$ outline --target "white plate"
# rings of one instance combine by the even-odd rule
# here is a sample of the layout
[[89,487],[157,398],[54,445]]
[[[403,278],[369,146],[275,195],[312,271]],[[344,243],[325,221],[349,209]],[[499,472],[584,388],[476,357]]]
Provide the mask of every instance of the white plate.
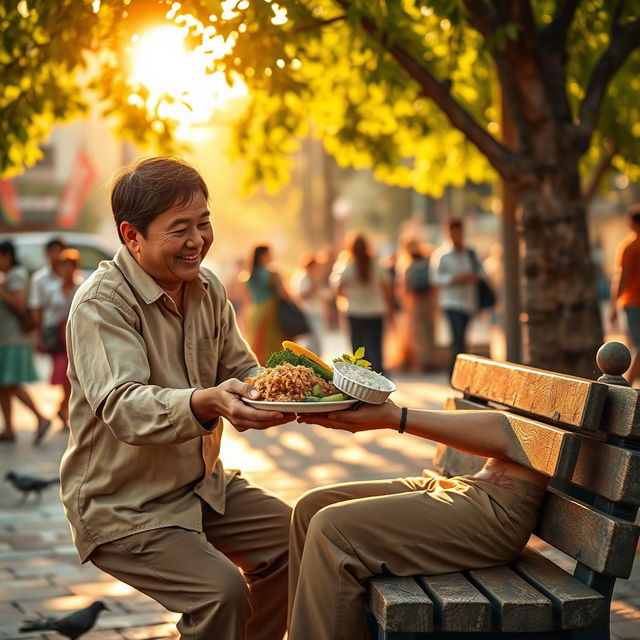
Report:
[[341,401],[329,402],[282,402],[260,401],[254,401],[242,398],[245,403],[254,408],[277,411],[285,413],[323,413],[345,409],[357,402],[357,399],[350,399]]

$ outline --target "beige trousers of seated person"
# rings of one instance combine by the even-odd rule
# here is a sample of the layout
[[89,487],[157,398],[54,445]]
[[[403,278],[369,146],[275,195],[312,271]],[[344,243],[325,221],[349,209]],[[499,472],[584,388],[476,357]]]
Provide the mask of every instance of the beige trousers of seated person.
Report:
[[434,473],[430,476],[335,485],[310,491],[301,497],[294,510],[290,540],[289,597],[289,640],[359,640],[366,636],[364,579],[386,573],[401,576],[420,574],[433,575],[466,569],[492,566],[512,560],[524,547],[534,526],[544,490],[521,480],[513,480],[514,488],[504,488],[470,476],[447,478]]
[[288,536],[291,508],[283,501],[241,477],[235,477],[227,486],[225,515],[219,515],[202,501],[204,531],[200,533],[176,527],[159,528],[132,535],[98,546],[89,559],[100,569],[151,597],[169,610],[183,614],[177,625],[183,640],[282,640],[286,624]]

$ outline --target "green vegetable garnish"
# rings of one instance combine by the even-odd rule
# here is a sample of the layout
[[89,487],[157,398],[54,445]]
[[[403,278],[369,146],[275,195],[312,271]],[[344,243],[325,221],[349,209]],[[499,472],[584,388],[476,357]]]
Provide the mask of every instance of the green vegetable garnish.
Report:
[[339,358],[334,359],[333,362],[345,362],[354,365],[362,367],[366,369],[371,369],[371,363],[364,359],[365,353],[365,347],[359,347],[353,355],[349,354],[344,354]]
[[338,394],[328,395],[330,396],[325,396],[319,399],[320,402],[334,402],[343,401],[349,399],[349,398],[346,394],[342,393],[336,393]]
[[272,368],[285,363],[288,363],[295,366],[304,366],[313,370],[319,376],[326,380],[331,381],[333,378],[333,372],[326,369],[313,361],[305,355],[298,355],[289,349],[272,353],[269,357],[266,363],[266,368]]
[[320,397],[313,395],[304,397],[302,402],[311,402],[309,403],[318,402],[335,402],[347,400],[350,397],[343,393],[338,393],[328,396]]

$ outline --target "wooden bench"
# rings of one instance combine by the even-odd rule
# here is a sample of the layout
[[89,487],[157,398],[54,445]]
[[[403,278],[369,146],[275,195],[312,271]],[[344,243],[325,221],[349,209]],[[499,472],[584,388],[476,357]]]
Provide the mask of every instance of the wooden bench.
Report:
[[[371,636],[380,640],[404,639],[559,638],[589,640],[609,638],[609,611],[615,579],[630,577],[640,530],[635,521],[640,501],[640,394],[627,386],[621,375],[629,366],[630,354],[622,343],[607,343],[598,351],[597,364],[604,373],[597,382],[464,354],[458,356],[452,376],[452,387],[464,395],[447,400],[446,409],[507,409],[514,439],[509,458],[551,478],[534,534],[577,562],[572,575],[529,546],[518,559],[508,565],[436,576],[395,577],[381,576],[368,581],[368,599]],[[484,459],[453,454],[447,459],[448,450],[441,459],[448,474],[475,472]],[[455,469],[455,463],[467,463],[467,468]]]

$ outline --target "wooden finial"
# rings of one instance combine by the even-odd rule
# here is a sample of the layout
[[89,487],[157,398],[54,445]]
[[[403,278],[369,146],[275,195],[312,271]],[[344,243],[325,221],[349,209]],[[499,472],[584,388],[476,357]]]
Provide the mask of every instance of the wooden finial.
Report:
[[601,346],[596,355],[596,362],[603,375],[597,379],[600,382],[625,386],[631,386],[622,375],[629,367],[631,363],[631,355],[629,350],[623,343],[612,341]]

